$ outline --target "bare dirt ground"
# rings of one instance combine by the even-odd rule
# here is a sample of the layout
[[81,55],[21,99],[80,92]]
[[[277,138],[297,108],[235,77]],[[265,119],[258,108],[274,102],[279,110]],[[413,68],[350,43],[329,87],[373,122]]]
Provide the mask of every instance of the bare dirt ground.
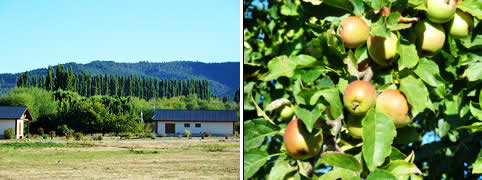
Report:
[[[0,148],[0,179],[127,179],[240,179],[240,148],[239,140],[225,140],[213,138],[202,140],[198,138],[189,139],[175,138],[124,140],[106,138],[102,141],[85,141],[79,142],[67,141],[72,144],[80,144],[76,147],[62,147],[34,148],[27,147],[23,148],[5,147]],[[65,140],[54,140],[55,142],[66,143]],[[25,142],[21,140],[17,142]]]

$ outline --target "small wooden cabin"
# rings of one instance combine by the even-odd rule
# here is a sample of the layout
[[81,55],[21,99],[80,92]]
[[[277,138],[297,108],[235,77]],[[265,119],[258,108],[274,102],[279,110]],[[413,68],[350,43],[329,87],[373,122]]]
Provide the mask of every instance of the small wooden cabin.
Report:
[[18,107],[12,106],[0,106],[0,136],[3,137],[4,135],[4,130],[10,128],[14,129],[15,133],[15,138],[20,139],[18,138],[23,138],[25,133],[24,130],[25,123],[27,123],[33,119],[32,115],[31,115],[27,106]]
[[185,130],[189,130],[193,136],[201,136],[201,133],[208,132],[215,136],[234,135],[234,124],[238,121],[237,116],[237,112],[232,110],[155,110],[153,119],[155,123],[155,132],[159,134],[163,133],[170,136],[184,135]]

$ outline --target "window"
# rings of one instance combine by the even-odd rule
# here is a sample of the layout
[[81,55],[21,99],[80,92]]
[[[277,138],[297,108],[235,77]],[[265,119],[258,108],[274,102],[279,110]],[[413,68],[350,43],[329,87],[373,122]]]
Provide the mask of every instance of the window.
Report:
[[197,128],[200,128],[202,126],[200,125],[202,124],[199,123],[195,124],[196,129]]
[[190,124],[189,123],[185,123],[184,126],[185,127],[190,127]]

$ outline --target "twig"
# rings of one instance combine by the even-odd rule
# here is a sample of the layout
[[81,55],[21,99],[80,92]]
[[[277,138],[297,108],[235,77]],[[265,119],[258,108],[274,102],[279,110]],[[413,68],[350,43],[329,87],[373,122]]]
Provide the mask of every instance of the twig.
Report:
[[339,116],[336,120],[325,120],[325,122],[326,124],[331,126],[333,131],[334,132],[330,135],[332,136],[327,137],[325,142],[323,146],[323,152],[327,151],[334,148],[336,151],[341,152],[343,153],[344,151],[337,145],[336,141],[338,134],[341,129],[342,124],[343,116]]
[[417,17],[412,17],[410,18],[401,16],[400,18],[399,16],[398,22],[403,23],[414,23],[419,21],[421,19]]

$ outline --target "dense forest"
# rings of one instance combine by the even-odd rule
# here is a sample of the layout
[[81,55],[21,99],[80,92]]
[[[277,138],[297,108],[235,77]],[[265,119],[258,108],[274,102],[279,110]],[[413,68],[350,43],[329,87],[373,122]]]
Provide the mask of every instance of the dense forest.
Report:
[[[119,74],[119,76],[129,77],[132,75],[135,77],[149,77],[161,79],[205,80],[209,80],[209,91],[217,96],[231,96],[232,99],[236,89],[240,87],[240,80],[239,76],[240,72],[240,66],[239,62],[208,63],[187,61],[178,61],[158,63],[148,62],[144,61],[136,63],[121,63],[110,61],[94,61],[86,64],[72,63],[63,64],[64,67],[72,68],[73,73],[77,75],[84,73],[88,76],[89,72],[92,76],[103,75],[107,74],[112,75]],[[22,73],[11,74],[9,73],[0,74],[0,95],[7,93],[17,86],[16,84]],[[36,76],[39,79],[44,76],[48,77],[48,67],[29,71],[30,78]],[[52,66],[55,72],[58,66]]]
[[[98,95],[106,95],[122,97],[133,96],[145,99],[149,99],[159,97],[165,97],[169,98],[179,96],[186,96],[192,94],[197,94],[198,98],[205,99],[216,96],[209,91],[209,80],[183,80],[169,79],[159,80],[158,78],[133,76],[135,75],[126,76],[117,74],[115,75],[94,75],[85,73],[85,72],[75,75],[71,67],[67,71],[63,65],[59,65],[55,70],[51,67],[48,68],[47,76],[38,77],[36,76],[30,77],[29,72],[22,73],[17,82],[17,87],[23,87],[27,88],[32,87],[36,87],[43,88],[50,91],[54,91],[60,89],[76,92],[80,95],[88,97]],[[226,98],[230,99],[228,95]]]
[[[161,98],[155,97],[148,100],[132,96],[122,97],[106,95],[98,95],[87,97],[80,95],[76,92],[60,89],[49,91],[42,88],[32,87],[28,88],[16,88],[0,98],[0,105],[17,106],[27,106],[35,119],[29,125],[29,133],[36,133],[55,131],[59,134],[78,132],[87,133],[133,133],[142,134],[153,132],[152,120],[154,109],[190,109],[213,110],[237,110],[239,115],[239,102],[213,97],[205,98],[201,98],[196,94],[190,94],[186,96],[166,97]],[[144,115],[143,122],[141,122],[140,117],[141,111]]]

